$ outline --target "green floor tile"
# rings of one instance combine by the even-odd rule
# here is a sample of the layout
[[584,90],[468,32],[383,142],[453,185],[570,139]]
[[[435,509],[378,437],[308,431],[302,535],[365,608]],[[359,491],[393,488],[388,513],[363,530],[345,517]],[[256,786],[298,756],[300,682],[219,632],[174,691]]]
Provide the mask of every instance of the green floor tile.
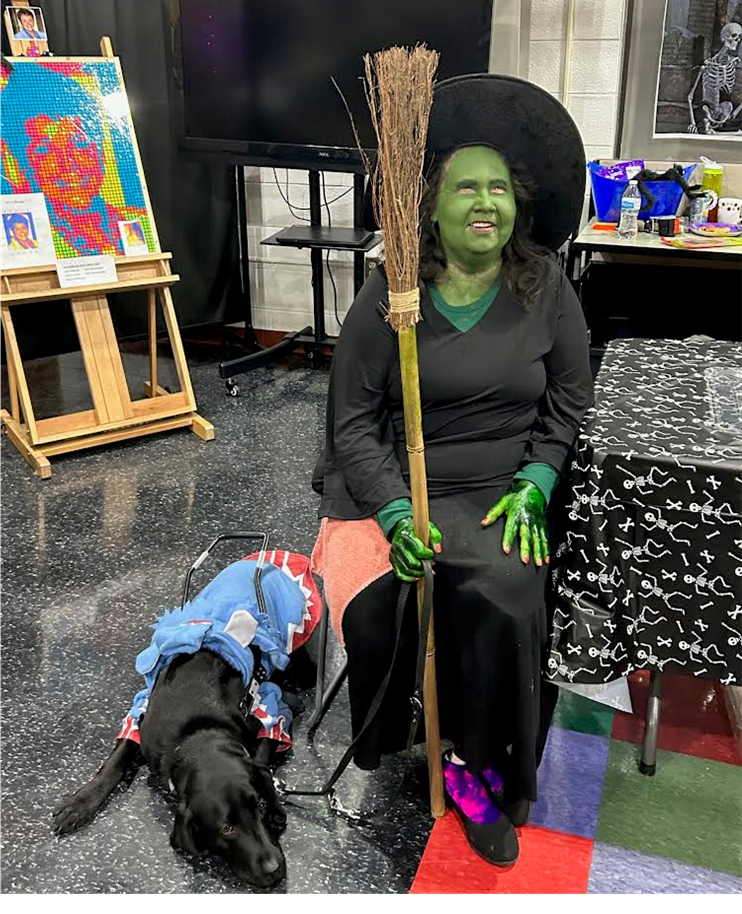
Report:
[[614,714],[614,710],[606,705],[599,703],[567,690],[561,689],[553,720],[553,724],[558,727],[589,734],[610,737]]
[[657,772],[654,777],[644,777],[637,769],[639,746],[613,739],[611,743],[595,840],[742,876],[742,767],[667,751],[658,751]]

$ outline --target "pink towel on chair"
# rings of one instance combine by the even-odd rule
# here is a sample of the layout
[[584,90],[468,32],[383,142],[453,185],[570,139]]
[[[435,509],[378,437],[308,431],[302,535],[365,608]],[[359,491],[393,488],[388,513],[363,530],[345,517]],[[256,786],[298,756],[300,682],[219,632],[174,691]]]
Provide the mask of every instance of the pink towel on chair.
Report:
[[323,578],[325,596],[329,608],[331,624],[338,640],[344,646],[342,627],[343,614],[351,600],[366,587],[392,569],[389,558],[390,545],[374,517],[361,520],[343,520],[324,518],[311,557],[311,570]]

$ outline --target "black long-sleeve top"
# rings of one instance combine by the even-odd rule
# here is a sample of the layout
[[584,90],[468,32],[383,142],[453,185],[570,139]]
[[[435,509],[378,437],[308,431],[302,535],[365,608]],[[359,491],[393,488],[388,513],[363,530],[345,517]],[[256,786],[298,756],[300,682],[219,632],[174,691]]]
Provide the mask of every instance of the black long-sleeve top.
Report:
[[[421,320],[417,328],[425,454],[430,498],[505,484],[523,464],[545,462],[561,473],[593,395],[586,327],[580,304],[564,273],[552,264],[545,288],[530,306],[505,287],[479,323],[465,332],[458,331],[434,306],[424,287],[421,291]],[[381,268],[373,271],[347,314],[333,359],[328,397],[326,447],[315,468],[312,487],[322,496],[319,515],[352,520],[371,516],[391,500],[410,496],[397,336],[385,319],[388,304],[386,276]]]

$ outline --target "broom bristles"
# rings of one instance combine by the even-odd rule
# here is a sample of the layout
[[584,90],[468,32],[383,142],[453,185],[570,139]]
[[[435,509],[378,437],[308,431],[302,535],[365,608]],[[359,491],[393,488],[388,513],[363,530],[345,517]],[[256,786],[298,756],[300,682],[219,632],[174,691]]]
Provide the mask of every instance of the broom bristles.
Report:
[[418,289],[420,233],[419,212],[424,186],[423,174],[428,124],[433,100],[434,78],[440,55],[422,44],[412,48],[394,47],[365,57],[366,94],[377,141],[377,159],[375,169],[366,164],[371,177],[374,213],[385,239],[385,261],[390,297],[389,321],[397,329],[414,324],[419,317],[419,303],[408,295]]

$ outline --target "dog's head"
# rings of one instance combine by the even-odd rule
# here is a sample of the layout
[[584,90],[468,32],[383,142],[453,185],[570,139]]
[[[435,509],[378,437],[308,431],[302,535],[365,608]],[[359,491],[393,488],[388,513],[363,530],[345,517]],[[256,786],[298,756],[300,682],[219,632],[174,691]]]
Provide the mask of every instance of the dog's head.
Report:
[[240,745],[234,742],[214,745],[214,751],[191,767],[180,796],[171,842],[175,848],[191,854],[212,854],[223,857],[238,878],[258,887],[273,886],[285,876],[285,858],[279,843],[279,836],[285,829],[286,817],[278,798],[269,769],[255,764]]

